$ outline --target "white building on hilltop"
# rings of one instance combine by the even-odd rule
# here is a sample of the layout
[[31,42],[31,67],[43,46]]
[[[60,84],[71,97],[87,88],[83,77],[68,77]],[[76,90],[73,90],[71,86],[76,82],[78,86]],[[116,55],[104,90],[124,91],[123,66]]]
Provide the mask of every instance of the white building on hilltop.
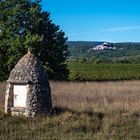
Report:
[[113,47],[111,43],[106,42],[102,43],[104,44],[98,45],[94,48],[92,49],[96,51],[97,50],[112,50],[110,49],[115,50],[116,48],[117,47]]

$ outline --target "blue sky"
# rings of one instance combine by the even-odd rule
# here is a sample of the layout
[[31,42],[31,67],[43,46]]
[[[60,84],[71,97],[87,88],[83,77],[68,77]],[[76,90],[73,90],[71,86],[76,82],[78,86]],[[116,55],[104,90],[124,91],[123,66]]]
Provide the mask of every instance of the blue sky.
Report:
[[140,0],[42,0],[42,4],[43,10],[50,12],[51,14],[50,16],[54,23],[58,25],[60,25],[60,27],[66,34],[69,40],[78,41],[101,41],[122,42],[140,42]]

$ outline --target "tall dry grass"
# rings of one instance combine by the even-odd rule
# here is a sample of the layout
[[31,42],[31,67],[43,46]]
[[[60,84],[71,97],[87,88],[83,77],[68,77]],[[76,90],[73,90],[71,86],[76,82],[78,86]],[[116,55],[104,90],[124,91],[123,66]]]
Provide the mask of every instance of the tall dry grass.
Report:
[[[53,111],[52,117],[41,117],[33,119],[21,117],[13,117],[6,115],[0,111],[0,135],[0,140],[30,140],[28,139],[40,140],[94,140],[92,139],[99,140],[140,140],[140,81],[107,82],[54,82],[50,81],[52,91]],[[0,83],[0,110],[1,110],[4,104],[5,83]]]
[[140,112],[140,81],[121,81],[119,82],[51,82],[53,105],[55,106],[59,106],[68,108],[76,110],[85,110],[90,109],[94,111],[104,111],[102,112],[120,110],[125,111],[131,113],[136,112]]
[[[50,83],[52,92],[52,96],[53,106],[57,106],[74,110],[79,111],[88,110],[104,112],[111,111],[120,110],[125,111],[131,113],[136,112],[140,112],[140,81],[129,81],[109,82],[55,82],[51,81]],[[6,86],[5,82],[1,82],[0,85],[0,108],[3,108],[4,102],[5,86]]]

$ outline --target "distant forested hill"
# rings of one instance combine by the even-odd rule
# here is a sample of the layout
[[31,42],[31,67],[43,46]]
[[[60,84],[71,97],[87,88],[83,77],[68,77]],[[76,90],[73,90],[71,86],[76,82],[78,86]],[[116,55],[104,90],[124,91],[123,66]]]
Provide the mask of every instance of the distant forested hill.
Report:
[[86,59],[90,60],[93,59],[97,59],[103,61],[116,61],[135,62],[133,61],[138,62],[140,63],[140,43],[108,43],[111,44],[111,47],[98,50],[99,49],[98,46],[101,47],[103,47],[99,45],[101,45],[105,42],[94,41],[92,42],[86,41],[70,41],[68,42],[67,42],[69,47],[70,55],[70,59]]

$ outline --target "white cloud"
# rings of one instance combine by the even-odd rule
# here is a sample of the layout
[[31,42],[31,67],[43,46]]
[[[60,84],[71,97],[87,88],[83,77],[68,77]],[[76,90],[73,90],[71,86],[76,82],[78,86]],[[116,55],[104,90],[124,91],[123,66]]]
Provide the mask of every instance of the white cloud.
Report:
[[136,30],[140,29],[140,26],[125,26],[123,27],[118,27],[105,29],[98,30],[98,31],[103,32],[114,32],[125,31]]
[[76,35],[85,34],[89,34],[89,32],[78,32],[74,33],[69,33],[69,35],[75,36]]

